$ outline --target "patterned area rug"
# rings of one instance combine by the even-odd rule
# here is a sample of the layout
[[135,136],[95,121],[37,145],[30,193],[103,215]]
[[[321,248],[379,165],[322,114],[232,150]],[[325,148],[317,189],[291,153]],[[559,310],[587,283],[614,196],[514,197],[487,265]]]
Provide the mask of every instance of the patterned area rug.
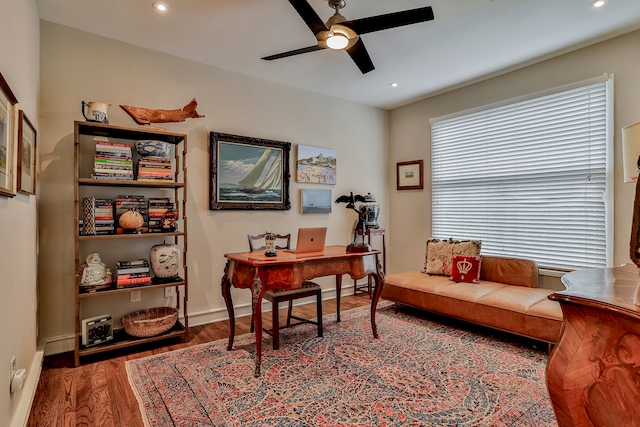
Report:
[[275,352],[271,347],[271,338],[264,335],[262,377],[253,378],[255,342],[252,334],[237,336],[233,351],[226,351],[227,339],[127,362],[127,371],[147,426],[343,426],[347,427],[380,426],[557,426],[546,389],[544,376],[547,356],[544,352],[401,313],[394,314],[391,304],[380,302],[376,319],[381,339],[373,339],[369,319],[369,308],[365,307],[343,312],[341,323],[336,323],[334,315],[325,317],[324,338],[318,338],[315,325],[302,325],[281,331],[281,348]]

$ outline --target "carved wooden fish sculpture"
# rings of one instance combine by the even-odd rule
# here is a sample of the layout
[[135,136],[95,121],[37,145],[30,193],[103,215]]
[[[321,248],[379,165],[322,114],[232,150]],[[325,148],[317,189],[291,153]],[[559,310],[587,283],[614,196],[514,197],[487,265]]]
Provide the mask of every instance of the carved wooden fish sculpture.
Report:
[[125,105],[120,105],[121,108],[130,115],[137,124],[144,125],[152,123],[159,123],[180,122],[184,121],[188,118],[202,118],[206,116],[200,115],[196,112],[197,102],[195,98],[182,109],[169,110],[157,109],[150,109]]

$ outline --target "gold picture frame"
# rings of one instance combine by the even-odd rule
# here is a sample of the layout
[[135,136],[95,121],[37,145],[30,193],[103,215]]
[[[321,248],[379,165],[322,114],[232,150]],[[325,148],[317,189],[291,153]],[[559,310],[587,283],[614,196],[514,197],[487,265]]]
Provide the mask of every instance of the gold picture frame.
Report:
[[16,195],[14,187],[15,159],[15,141],[16,127],[17,107],[18,101],[0,72],[0,196],[9,197],[13,197]]
[[397,190],[423,189],[423,160],[415,160],[413,161],[397,162]]
[[37,133],[35,127],[22,110],[19,110],[18,121],[18,159],[17,182],[17,187],[18,191],[27,194],[32,195],[36,195],[36,173]]

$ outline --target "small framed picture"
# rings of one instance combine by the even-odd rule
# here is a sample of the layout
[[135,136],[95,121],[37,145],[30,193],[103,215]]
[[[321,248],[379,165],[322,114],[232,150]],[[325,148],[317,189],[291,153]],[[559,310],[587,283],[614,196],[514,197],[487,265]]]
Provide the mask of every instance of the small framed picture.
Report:
[[417,160],[413,161],[399,162],[397,164],[397,190],[423,189],[423,160]]
[[331,197],[331,189],[301,189],[301,210],[302,214],[325,213],[331,213],[332,202]]
[[0,73],[0,196],[11,197],[15,197],[14,180],[15,166],[14,161],[15,151],[15,124],[17,113],[17,100],[3,76]]
[[18,120],[18,160],[17,187],[19,192],[32,195],[36,195],[36,131],[34,126],[21,109]]

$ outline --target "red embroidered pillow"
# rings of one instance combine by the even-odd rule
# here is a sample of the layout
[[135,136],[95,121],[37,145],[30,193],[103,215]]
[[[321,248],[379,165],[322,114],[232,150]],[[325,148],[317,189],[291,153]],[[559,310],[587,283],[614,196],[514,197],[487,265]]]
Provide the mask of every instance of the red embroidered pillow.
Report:
[[457,282],[462,282],[479,284],[481,263],[481,255],[453,255],[452,260],[452,267],[450,280]]

